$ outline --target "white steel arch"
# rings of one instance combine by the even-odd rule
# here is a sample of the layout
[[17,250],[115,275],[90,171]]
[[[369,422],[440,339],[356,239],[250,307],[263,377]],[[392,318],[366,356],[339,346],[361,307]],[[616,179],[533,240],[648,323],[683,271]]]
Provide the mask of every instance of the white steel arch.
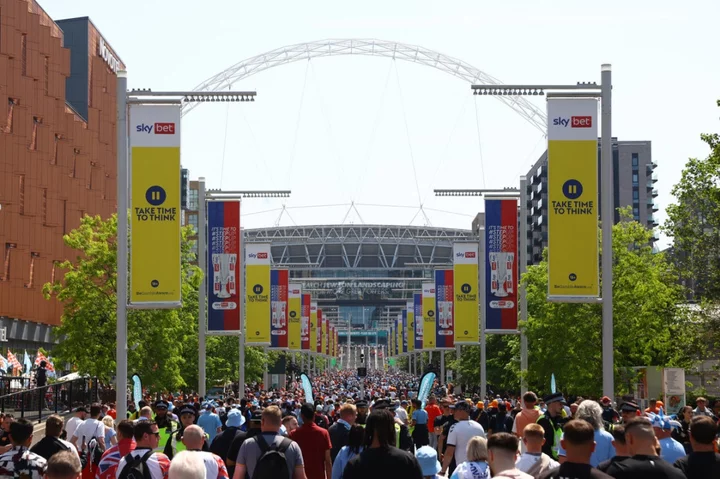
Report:
[[[432,67],[464,80],[470,84],[502,85],[501,81],[461,60],[418,46],[374,39],[329,39],[312,42],[296,44],[279,48],[244,60],[209,78],[195,87],[192,91],[218,91],[227,90],[235,83],[262,71],[278,66],[302,60],[309,60],[314,58],[345,55],[377,56],[408,61]],[[546,116],[543,111],[521,96],[497,96],[496,98],[511,108],[541,132],[546,135]],[[183,115],[187,114],[200,104],[195,102],[183,104]]]

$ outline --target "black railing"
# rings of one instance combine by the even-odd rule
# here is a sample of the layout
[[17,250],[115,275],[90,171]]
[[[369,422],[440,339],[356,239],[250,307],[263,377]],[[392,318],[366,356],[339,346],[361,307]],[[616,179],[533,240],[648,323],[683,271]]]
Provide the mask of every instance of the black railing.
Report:
[[[5,413],[10,413],[23,418],[31,418],[41,422],[44,416],[69,411],[76,406],[87,405],[98,401],[98,381],[94,378],[79,378],[71,380],[59,382],[38,388],[18,390],[0,396],[0,412]],[[12,378],[15,380],[23,378]]]

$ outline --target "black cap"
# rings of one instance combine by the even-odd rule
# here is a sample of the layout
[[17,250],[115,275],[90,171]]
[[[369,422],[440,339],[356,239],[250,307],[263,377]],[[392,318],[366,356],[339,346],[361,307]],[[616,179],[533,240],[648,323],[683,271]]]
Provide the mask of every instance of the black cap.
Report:
[[369,406],[368,402],[365,400],[360,400],[355,403],[355,406],[358,408],[368,408]]
[[84,413],[88,413],[87,408],[83,406],[80,406],[75,409],[75,413],[81,412]]
[[160,408],[164,409],[168,409],[168,402],[167,402],[163,400],[160,400],[155,403],[155,407],[156,409]]
[[258,410],[253,412],[252,411],[251,420],[251,421],[256,422],[260,422],[262,418],[262,411]]
[[623,403],[621,407],[620,408],[621,411],[632,412],[636,412],[640,410],[640,408],[636,403],[628,401],[628,402]]
[[548,405],[555,402],[561,402],[562,404],[566,404],[566,402],[562,394],[563,393],[558,392],[545,396],[542,400]]
[[181,416],[185,414],[191,414],[196,417],[197,413],[197,412],[193,406],[189,404],[185,404],[180,410],[177,416]]
[[383,399],[378,401],[373,405],[373,410],[376,410],[389,409],[391,405],[390,401]]

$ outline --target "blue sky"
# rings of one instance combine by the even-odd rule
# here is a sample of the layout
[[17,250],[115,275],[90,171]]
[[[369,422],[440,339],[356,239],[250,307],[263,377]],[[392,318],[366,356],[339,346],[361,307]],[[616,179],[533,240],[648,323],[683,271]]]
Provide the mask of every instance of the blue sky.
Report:
[[[690,2],[609,0],[600,4],[566,0],[498,2],[365,1],[360,3],[321,1],[293,2],[207,2],[136,0],[117,2],[46,0],[40,3],[54,19],[89,16],[128,66],[130,87],[160,90],[190,89],[234,64],[279,47],[329,38],[374,38],[418,45],[462,60],[507,83],[573,83],[577,81],[599,81],[600,64],[612,62],[614,74],[614,135],[623,140],[651,140],[658,169],[661,213],[672,200],[670,193],[687,158],[707,155],[698,134],[718,130],[720,69],[716,61],[716,22],[720,14],[720,2],[699,0]],[[256,103],[203,104],[183,119],[183,162],[193,177],[206,176],[210,188],[239,189],[293,189],[287,211],[280,216],[281,200],[248,200],[243,203],[245,227],[343,222],[411,224],[468,228],[481,201],[433,197],[432,188],[473,188],[514,186],[546,147],[542,135],[508,107],[491,98],[474,98],[465,82],[426,66],[384,58],[351,56],[314,59],[276,67],[250,77],[233,87],[259,91]],[[418,213],[418,204],[423,203],[428,217]],[[533,100],[544,110],[544,99]],[[348,207],[354,200],[358,213]]]

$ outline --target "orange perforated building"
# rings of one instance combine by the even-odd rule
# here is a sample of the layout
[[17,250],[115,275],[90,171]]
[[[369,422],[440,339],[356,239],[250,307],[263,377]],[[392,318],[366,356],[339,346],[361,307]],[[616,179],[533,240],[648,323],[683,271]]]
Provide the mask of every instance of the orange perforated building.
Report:
[[74,257],[76,253],[64,246],[63,235],[77,227],[85,214],[107,217],[116,211],[116,71],[125,68],[119,57],[87,17],[54,22],[34,0],[0,0],[0,255],[0,341],[7,340],[2,346],[29,351],[52,343],[51,327],[59,324],[62,308],[58,302],[45,300],[41,294],[44,283],[57,279],[62,272],[56,266],[59,261]]

